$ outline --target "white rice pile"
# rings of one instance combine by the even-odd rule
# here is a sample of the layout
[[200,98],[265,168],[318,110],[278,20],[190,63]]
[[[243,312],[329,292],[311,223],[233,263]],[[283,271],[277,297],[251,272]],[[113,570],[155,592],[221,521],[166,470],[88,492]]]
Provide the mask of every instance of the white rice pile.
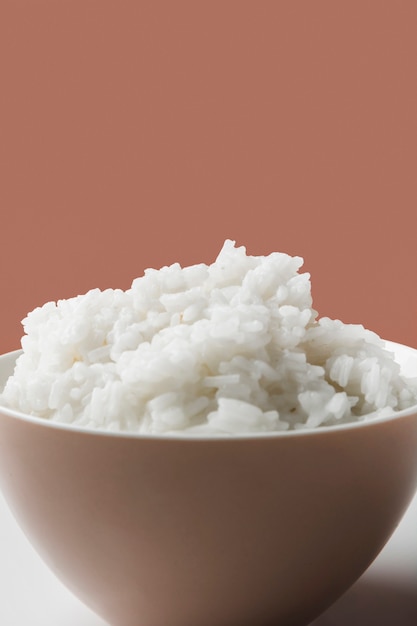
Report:
[[48,303],[32,311],[23,322],[26,335],[22,339],[23,352],[2,394],[3,403],[22,412],[57,421],[90,428],[147,433],[227,434],[282,431],[332,425],[367,419],[411,406],[417,402],[417,381],[401,378],[399,366],[378,336],[359,325],[348,325],[326,318],[318,319],[312,305],[309,275],[297,273],[304,260],[279,253],[258,257],[246,255],[245,247],[237,247],[228,239],[213,265],[201,264],[183,268],[177,264],[157,270],[147,269],[143,277],[135,279],[130,290],[95,289],[75,298]]

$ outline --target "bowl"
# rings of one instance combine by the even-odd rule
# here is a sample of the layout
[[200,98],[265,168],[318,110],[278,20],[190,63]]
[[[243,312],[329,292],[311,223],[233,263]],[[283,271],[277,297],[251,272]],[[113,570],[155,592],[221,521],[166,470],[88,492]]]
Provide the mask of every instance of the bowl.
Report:
[[[398,524],[417,488],[417,406],[389,417],[308,431],[226,437],[149,436],[88,431],[31,417],[2,407],[0,411],[0,484],[15,517],[45,562],[74,594],[113,626],[296,626],[306,625],[339,597],[370,565]],[[417,374],[417,350],[388,342],[406,373]],[[12,371],[18,351],[0,356],[0,390]]]

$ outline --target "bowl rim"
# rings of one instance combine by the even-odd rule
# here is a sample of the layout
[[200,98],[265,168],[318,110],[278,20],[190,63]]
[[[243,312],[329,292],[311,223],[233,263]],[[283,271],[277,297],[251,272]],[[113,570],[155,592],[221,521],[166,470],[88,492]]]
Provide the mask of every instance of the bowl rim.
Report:
[[[385,416],[377,416],[367,419],[328,426],[308,427],[294,430],[244,433],[221,433],[197,434],[181,431],[165,433],[140,433],[129,431],[113,431],[97,428],[91,428],[59,422],[18,411],[3,404],[1,400],[2,387],[0,393],[0,413],[30,424],[83,435],[116,438],[161,441],[187,441],[191,442],[226,441],[232,442],[244,440],[270,440],[297,437],[309,437],[359,429],[376,427],[376,425],[399,420],[406,417],[417,415],[417,404]],[[388,340],[383,340],[386,349],[392,352],[399,351],[407,351],[417,359],[417,348]],[[13,358],[16,360],[23,352],[21,348],[0,355],[0,362]]]

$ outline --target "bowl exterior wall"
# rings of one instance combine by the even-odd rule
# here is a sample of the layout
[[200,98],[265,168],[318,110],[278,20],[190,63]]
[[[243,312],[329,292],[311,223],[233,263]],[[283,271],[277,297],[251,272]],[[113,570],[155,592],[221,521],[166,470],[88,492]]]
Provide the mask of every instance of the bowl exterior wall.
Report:
[[11,507],[26,533],[50,567],[83,601],[116,626],[136,626],[138,622],[147,626],[276,624],[288,626],[307,623],[332,602],[360,576],[393,532],[415,491],[417,480],[417,415],[366,426],[290,437],[208,440],[126,438],[77,432],[0,415],[0,475],[3,489]]

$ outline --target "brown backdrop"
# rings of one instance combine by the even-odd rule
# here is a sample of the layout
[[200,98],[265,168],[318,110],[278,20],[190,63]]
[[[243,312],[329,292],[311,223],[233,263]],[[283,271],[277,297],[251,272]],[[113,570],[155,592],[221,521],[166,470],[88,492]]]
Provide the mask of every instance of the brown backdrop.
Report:
[[95,287],[126,287],[148,266],[158,267],[178,260],[183,264],[213,260],[226,236],[235,239],[254,255],[279,250],[305,257],[305,268],[312,273],[315,307],[323,314],[366,325],[387,338],[417,346],[416,223],[417,92],[416,79],[417,42],[416,31],[417,5],[416,1],[308,1],[148,0],[0,0],[0,119],[1,301],[0,352],[19,347],[20,321],[27,311],[48,300],[68,297]]

